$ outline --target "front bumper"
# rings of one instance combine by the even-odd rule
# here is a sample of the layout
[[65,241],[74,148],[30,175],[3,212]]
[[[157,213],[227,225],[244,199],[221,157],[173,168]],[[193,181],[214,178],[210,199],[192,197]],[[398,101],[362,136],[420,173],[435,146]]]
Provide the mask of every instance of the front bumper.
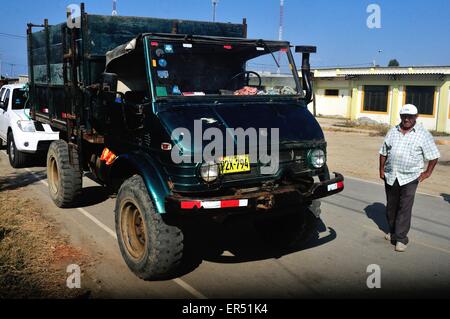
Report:
[[273,209],[292,207],[296,205],[309,205],[315,200],[342,192],[344,189],[344,178],[340,173],[335,173],[335,178],[318,183],[313,184],[307,192],[301,192],[298,185],[286,185],[275,187],[271,189],[261,189],[248,191],[244,190],[237,191],[235,195],[222,196],[199,198],[195,198],[178,195],[171,195],[166,200],[166,210],[169,212],[199,212],[227,210],[233,210],[238,211],[242,210],[251,211],[267,211]]
[[34,132],[24,132],[18,128],[13,131],[14,137],[15,142],[17,150],[26,153],[35,153],[39,151],[45,151],[45,146],[49,146],[52,141],[59,140],[59,132],[42,132],[38,131]]

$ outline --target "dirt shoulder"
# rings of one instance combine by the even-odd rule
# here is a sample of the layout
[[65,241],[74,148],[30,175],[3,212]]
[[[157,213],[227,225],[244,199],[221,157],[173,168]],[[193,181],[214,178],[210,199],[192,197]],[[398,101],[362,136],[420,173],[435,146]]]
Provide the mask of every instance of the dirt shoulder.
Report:
[[[339,172],[345,175],[382,183],[380,182],[378,169],[379,165],[379,157],[378,153],[384,139],[383,137],[374,137],[367,133],[340,132],[330,131],[325,128],[325,133],[328,144],[328,158],[330,170]],[[437,145],[441,153],[441,157],[439,163],[436,167],[432,177],[420,185],[418,191],[438,196],[450,196],[450,189],[448,182],[450,179],[450,145],[442,144],[444,145]]]
[[[25,179],[16,174],[8,175],[4,171],[0,177],[0,299],[31,298],[35,299],[52,298],[64,299],[69,298],[83,298],[89,296],[89,291],[84,289],[76,289],[72,290],[67,288],[66,281],[70,274],[66,272],[68,266],[73,260],[77,260],[77,264],[84,269],[90,264],[91,260],[88,253],[70,244],[68,238],[61,235],[56,222],[44,214],[43,208],[39,205],[39,200],[30,196],[26,189],[20,187]],[[81,277],[85,276],[82,272]],[[4,161],[3,157],[0,161]]]

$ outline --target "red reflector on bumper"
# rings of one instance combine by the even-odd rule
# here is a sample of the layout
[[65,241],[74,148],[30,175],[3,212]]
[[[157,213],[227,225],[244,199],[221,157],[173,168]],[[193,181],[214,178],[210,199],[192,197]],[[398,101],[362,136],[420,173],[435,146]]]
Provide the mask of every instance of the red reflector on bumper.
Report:
[[344,187],[344,183],[343,182],[339,182],[337,183],[328,185],[328,192],[335,191],[341,189],[345,188]]
[[231,208],[246,207],[248,206],[248,202],[247,198],[242,200],[234,200],[212,201],[191,201],[181,202],[181,209],[191,210],[194,209],[214,209]]
[[193,201],[189,202],[181,202],[181,209],[192,209],[196,208],[200,209],[202,204],[200,201]]
[[225,201],[222,201],[221,204],[221,208],[225,208],[240,207],[239,204],[239,200],[229,200]]

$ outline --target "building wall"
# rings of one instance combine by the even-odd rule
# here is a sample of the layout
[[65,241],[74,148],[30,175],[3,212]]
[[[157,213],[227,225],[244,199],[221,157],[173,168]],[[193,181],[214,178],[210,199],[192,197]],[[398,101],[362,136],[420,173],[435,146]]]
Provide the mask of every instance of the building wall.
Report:
[[447,110],[446,127],[446,132],[449,133],[450,133],[450,88],[447,92]]
[[28,83],[28,76],[26,75],[22,75],[20,76],[19,77],[19,82],[20,84],[24,83],[22,84]]
[[350,96],[350,89],[339,89],[339,96],[325,96],[325,89],[319,89],[316,94],[316,111],[318,115],[333,116],[347,117],[348,115],[347,109],[348,101],[351,97]]
[[[354,120],[364,117],[393,126],[400,123],[399,109],[405,104],[406,94],[405,95],[406,86],[416,85],[431,86],[435,86],[434,107],[433,115],[420,115],[418,121],[424,125],[428,130],[435,130],[450,133],[450,77],[435,79],[424,79],[420,77],[416,79],[410,77],[406,80],[377,79],[376,75],[366,78],[361,77],[357,80],[343,80],[342,78],[330,79],[315,79],[316,107],[316,115],[339,116]],[[363,110],[364,89],[364,85],[389,85],[388,98],[387,112],[372,112]],[[325,89],[339,89],[340,89],[340,97],[325,97]],[[313,111],[311,103],[308,108]]]
[[[316,115],[329,116],[335,116],[347,118],[350,116],[350,106],[352,90],[349,81],[339,80],[327,80],[323,81],[319,80],[314,83],[314,87],[316,99]],[[325,96],[325,89],[335,89],[339,90],[339,96]],[[314,104],[312,102],[308,107],[312,113]]]

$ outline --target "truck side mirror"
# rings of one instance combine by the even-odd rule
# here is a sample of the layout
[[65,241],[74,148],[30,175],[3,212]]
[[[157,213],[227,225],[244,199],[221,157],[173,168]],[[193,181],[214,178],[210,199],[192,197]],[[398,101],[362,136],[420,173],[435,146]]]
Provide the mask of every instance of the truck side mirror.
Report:
[[0,101],[0,109],[2,109],[6,111],[6,107],[4,102],[2,101]]
[[295,53],[302,53],[302,76],[303,86],[306,92],[305,99],[307,104],[311,102],[313,93],[310,65],[310,53],[317,53],[317,47],[313,46],[295,46]]
[[116,92],[117,90],[118,82],[118,78],[117,74],[113,73],[103,73],[102,76],[102,89],[105,91]]

